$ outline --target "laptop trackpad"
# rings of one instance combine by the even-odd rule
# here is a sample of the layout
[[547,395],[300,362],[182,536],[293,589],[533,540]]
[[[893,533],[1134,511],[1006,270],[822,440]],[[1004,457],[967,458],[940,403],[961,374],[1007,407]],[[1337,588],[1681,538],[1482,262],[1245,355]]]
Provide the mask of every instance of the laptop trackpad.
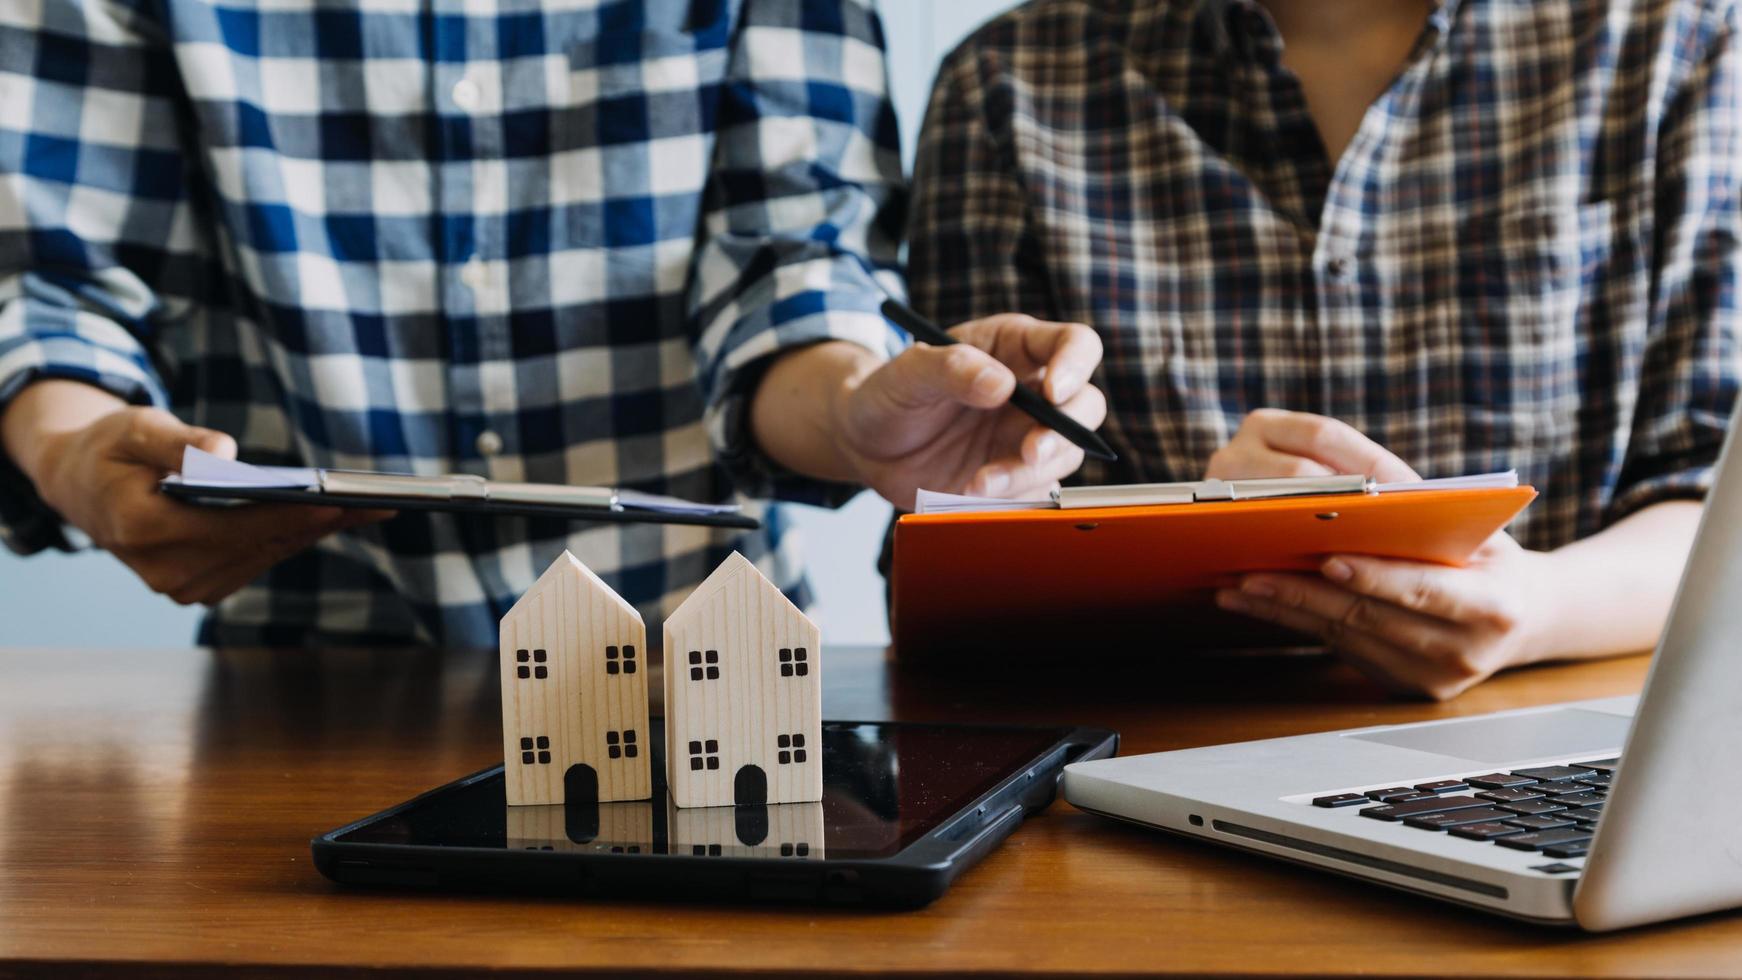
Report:
[[1519,715],[1479,718],[1344,736],[1350,738],[1465,759],[1486,764],[1500,764],[1610,750],[1623,745],[1630,722],[1628,717],[1573,708]]

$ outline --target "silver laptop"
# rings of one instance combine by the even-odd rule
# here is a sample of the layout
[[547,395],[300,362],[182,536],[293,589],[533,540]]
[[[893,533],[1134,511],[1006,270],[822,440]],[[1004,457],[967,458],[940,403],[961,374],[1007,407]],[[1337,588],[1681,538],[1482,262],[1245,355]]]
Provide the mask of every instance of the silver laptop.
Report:
[[1197,837],[1540,923],[1608,930],[1742,905],[1742,781],[1732,778],[1742,764],[1742,454],[1736,452],[1734,419],[1693,549],[1643,691],[1640,696],[1576,702],[1448,721],[1369,728],[1085,762],[1066,767],[1063,795],[1078,808],[1138,824]]

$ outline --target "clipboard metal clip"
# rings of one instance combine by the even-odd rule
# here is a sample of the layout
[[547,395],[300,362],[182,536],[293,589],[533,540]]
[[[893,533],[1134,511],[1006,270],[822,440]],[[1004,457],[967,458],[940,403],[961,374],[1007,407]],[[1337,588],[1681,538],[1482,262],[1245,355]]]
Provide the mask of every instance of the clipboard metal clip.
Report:
[[1112,486],[1065,487],[1052,492],[1053,501],[1061,509],[1072,509],[1266,499],[1270,498],[1367,493],[1376,492],[1377,484],[1371,477],[1357,474],[1316,477],[1296,477],[1231,480],[1208,479],[1200,481]]
[[612,488],[495,482],[474,474],[452,474],[441,476],[426,476],[323,469],[316,471],[321,492],[339,495],[437,499],[571,505],[621,509],[618,492]]

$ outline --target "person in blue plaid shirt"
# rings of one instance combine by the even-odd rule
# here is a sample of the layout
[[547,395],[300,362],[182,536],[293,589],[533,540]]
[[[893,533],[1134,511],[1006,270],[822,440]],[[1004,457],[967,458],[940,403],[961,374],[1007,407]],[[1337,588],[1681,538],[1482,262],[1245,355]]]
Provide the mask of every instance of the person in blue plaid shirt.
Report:
[[1390,688],[1447,698],[1510,664],[1649,649],[1662,627],[1736,399],[1742,345],[1742,14],[1731,0],[1038,0],[985,26],[945,62],[919,146],[911,237],[911,291],[920,310],[952,322],[1007,308],[1095,325],[1107,350],[1098,380],[1110,403],[1104,436],[1122,457],[1111,467],[1091,462],[1075,479],[1115,483],[1352,472],[1399,481],[1515,468],[1542,496],[1463,570],[1339,555],[1316,575],[1253,575],[1218,596],[1224,608],[1309,633]]
[[712,502],[744,496],[833,503],[862,483],[906,506],[918,485],[1008,495],[1046,487],[1076,467],[1082,454],[1004,406],[1017,376],[1043,380],[1048,395],[1091,426],[1101,420],[1101,396],[1088,382],[1100,345],[1088,327],[997,315],[957,328],[969,345],[909,348],[876,307],[900,283],[894,267],[904,204],[878,17],[854,0],[39,0],[0,6],[0,533],[21,553],[94,540],[177,601],[214,604],[200,634],[205,643],[423,642],[494,646],[498,618],[560,550],[570,549],[656,622],[735,547],[802,603],[800,556],[777,508],[760,509],[764,531],[744,536],[705,528],[370,514],[278,505],[219,512],[178,504],[153,492],[189,445],[257,462],[625,487]]

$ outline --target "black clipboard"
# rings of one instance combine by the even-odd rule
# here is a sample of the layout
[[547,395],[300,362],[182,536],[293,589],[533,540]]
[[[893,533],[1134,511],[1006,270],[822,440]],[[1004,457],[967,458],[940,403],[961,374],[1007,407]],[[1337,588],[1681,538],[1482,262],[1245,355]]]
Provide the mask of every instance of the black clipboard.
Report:
[[572,521],[696,525],[754,530],[762,527],[758,519],[739,513],[684,513],[637,507],[539,503],[468,498],[338,493],[299,487],[223,487],[166,480],[159,482],[160,493],[178,500],[201,505],[218,505],[265,502],[364,509],[426,511],[490,517],[553,518]]

